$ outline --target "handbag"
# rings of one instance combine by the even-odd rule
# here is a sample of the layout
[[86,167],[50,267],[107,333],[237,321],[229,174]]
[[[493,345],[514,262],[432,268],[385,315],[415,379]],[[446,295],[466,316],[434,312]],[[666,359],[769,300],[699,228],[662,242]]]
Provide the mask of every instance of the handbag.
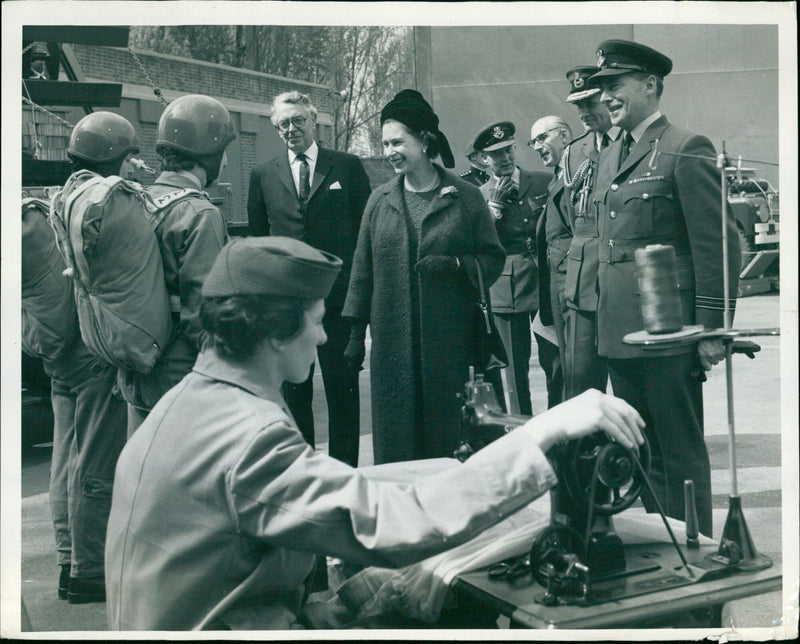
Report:
[[501,369],[508,366],[508,359],[506,351],[495,325],[491,308],[490,302],[486,296],[480,263],[476,261],[475,263],[479,288],[479,298],[477,304],[478,328],[477,354],[479,363],[476,367],[479,371],[485,374],[494,369]]

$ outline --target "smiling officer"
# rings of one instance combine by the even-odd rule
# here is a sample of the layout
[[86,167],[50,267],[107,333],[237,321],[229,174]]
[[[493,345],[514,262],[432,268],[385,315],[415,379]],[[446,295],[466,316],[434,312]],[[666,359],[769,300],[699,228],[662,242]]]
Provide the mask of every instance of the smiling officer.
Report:
[[[601,43],[597,50],[599,72],[590,78],[602,87],[601,101],[607,107],[613,124],[623,129],[625,135],[601,153],[593,199],[599,221],[598,324],[598,353],[606,358],[614,393],[631,403],[642,414],[653,451],[652,482],[667,515],[684,520],[683,480],[694,480],[700,531],[712,535],[711,488],[709,458],[703,438],[702,391],[696,368],[711,369],[725,354],[722,341],[714,339],[667,350],[652,350],[622,343],[625,334],[645,328],[637,296],[634,250],[656,243],[675,247],[684,324],[700,324],[710,328],[722,327],[724,306],[721,194],[714,147],[708,139],[672,125],[658,109],[665,78],[672,69],[672,61],[660,52],[638,43],[622,40],[608,40]],[[729,211],[726,223],[729,229],[730,310],[734,309],[740,256],[735,224]],[[644,497],[646,508],[654,511],[652,499]]]

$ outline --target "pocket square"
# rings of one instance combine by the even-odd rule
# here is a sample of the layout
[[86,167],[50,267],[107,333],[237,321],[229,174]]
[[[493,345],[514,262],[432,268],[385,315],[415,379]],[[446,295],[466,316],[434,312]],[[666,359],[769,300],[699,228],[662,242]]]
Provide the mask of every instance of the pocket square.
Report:
[[341,190],[342,188],[341,183],[340,185],[339,181],[337,181],[330,185],[329,190]]

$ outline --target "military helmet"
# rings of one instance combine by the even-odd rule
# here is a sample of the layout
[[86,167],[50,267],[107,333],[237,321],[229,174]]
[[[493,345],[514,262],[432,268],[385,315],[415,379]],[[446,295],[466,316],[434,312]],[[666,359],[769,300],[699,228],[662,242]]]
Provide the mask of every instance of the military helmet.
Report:
[[99,111],[90,114],[81,119],[72,131],[67,151],[68,155],[72,158],[77,158],[92,163],[103,163],[117,160],[130,153],[139,153],[139,147],[136,133],[132,124],[122,116],[111,112]]
[[175,100],[168,105],[162,114],[158,125],[156,137],[156,149],[164,147],[178,151],[193,157],[206,156],[222,152],[227,145],[237,137],[230,113],[220,101],[206,95],[186,95]]

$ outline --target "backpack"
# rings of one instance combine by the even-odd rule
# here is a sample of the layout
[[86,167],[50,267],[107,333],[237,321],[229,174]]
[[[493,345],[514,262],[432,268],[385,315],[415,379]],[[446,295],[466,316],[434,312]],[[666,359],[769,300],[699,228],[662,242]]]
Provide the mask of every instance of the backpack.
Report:
[[[81,334],[86,345],[93,354],[122,369],[148,374],[170,341],[172,330],[171,306],[166,286],[161,255],[155,231],[168,208],[179,200],[204,193],[191,189],[180,189],[156,200],[140,186],[116,176],[102,177],[86,169],[72,175],[63,189],[52,199],[50,219],[69,273],[75,285],[75,298]],[[173,309],[180,310],[179,301],[176,297]]]
[[56,239],[48,222],[49,202],[34,198],[27,198],[22,200],[21,293],[22,315],[22,348],[29,355],[51,361],[58,359],[71,347],[80,334],[71,280],[63,275],[65,264],[57,248]]

